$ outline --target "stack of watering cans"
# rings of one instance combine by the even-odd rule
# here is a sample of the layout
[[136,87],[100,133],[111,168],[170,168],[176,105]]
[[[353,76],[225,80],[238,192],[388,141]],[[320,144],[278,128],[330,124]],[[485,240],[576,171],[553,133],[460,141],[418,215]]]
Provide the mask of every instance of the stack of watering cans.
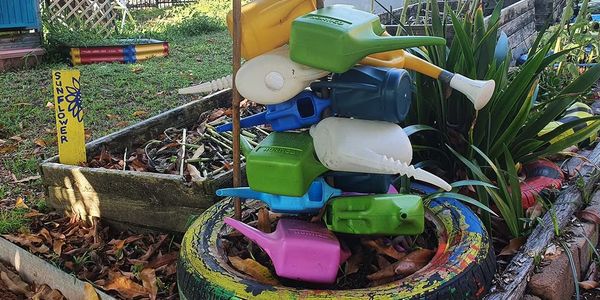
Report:
[[[254,1],[242,7],[242,55],[246,60],[234,79],[241,95],[250,100],[266,105],[266,111],[241,120],[241,128],[267,124],[274,130],[255,149],[242,137],[242,150],[246,158],[246,171],[249,187],[219,189],[216,195],[261,200],[272,212],[283,214],[274,233],[267,234],[234,219],[226,218],[224,222],[235,228],[262,247],[271,258],[277,274],[281,277],[303,281],[327,284],[335,282],[339,264],[349,257],[349,252],[342,247],[334,233],[362,235],[416,235],[424,231],[424,208],[420,195],[398,194],[391,184],[397,174],[408,175],[449,190],[449,184],[434,175],[410,165],[412,148],[405,131],[397,124],[405,119],[411,104],[411,80],[406,70],[355,65],[360,59],[371,53],[403,48],[402,39],[380,37],[382,29],[377,16],[345,6],[332,6],[317,10],[313,0],[272,1]],[[318,215],[321,211],[324,223],[312,223],[300,220],[299,216]],[[220,132],[232,130],[231,123],[216,128]],[[350,56],[338,51],[352,49]]]

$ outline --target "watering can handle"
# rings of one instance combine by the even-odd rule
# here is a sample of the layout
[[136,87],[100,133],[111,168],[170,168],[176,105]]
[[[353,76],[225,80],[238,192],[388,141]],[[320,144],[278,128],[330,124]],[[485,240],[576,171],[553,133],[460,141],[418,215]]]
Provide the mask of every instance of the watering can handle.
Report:
[[418,36],[394,36],[388,37],[376,36],[376,38],[366,40],[365,44],[366,43],[369,47],[369,52],[374,53],[379,52],[383,52],[392,50],[409,48],[413,47],[428,46],[441,46],[446,45],[446,40],[440,37]]
[[362,83],[350,83],[338,82],[324,81],[320,81],[318,82],[314,82],[310,84],[311,89],[324,88],[335,88],[356,89],[360,89],[372,91],[378,91],[378,86]]

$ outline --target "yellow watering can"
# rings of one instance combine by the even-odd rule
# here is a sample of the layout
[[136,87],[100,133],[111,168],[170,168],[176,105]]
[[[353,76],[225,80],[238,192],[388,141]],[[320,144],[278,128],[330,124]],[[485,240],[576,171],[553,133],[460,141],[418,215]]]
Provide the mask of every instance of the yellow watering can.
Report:
[[[258,0],[245,4],[241,9],[241,24],[242,30],[241,43],[241,54],[243,58],[247,60],[282,46],[288,43],[290,35],[292,21],[298,17],[306,14],[317,9],[315,0]],[[232,34],[233,22],[233,16],[231,10],[227,16],[227,27]]]

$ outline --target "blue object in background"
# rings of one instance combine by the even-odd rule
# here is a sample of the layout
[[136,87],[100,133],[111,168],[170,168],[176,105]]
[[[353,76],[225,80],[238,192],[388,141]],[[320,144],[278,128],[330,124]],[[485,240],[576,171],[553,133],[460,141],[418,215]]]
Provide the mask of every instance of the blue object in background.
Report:
[[[331,102],[327,99],[323,99],[317,96],[313,93],[309,91],[303,91],[291,99],[285,102],[268,106],[266,111],[240,120],[240,127],[245,128],[269,123],[274,131],[281,131],[292,130],[310,126],[317,123],[321,120],[323,111],[330,107]],[[232,123],[230,123],[215,127],[217,132],[232,131]]]
[[234,188],[227,188],[216,190],[216,196],[222,196],[239,197],[245,199],[255,199],[265,202],[271,211],[278,213],[298,214],[307,213],[317,213],[327,202],[331,198],[342,195],[342,191],[328,185],[321,176],[312,182],[307,193],[301,197],[285,196],[255,191],[248,187]]
[[408,72],[403,69],[362,66],[357,66],[344,73],[334,75],[331,81],[323,81],[311,83],[311,89],[326,88],[331,88],[331,104],[333,112],[341,116],[369,120],[377,120],[398,123],[404,120],[410,109],[412,97],[412,83]]
[[508,37],[504,31],[501,31],[497,42],[494,54],[494,56],[498,64],[504,61],[505,60],[510,48]]
[[40,29],[39,9],[39,4],[37,0],[0,0],[0,29]]
[[327,177],[333,177],[333,187],[343,190],[345,192],[365,193],[384,194],[388,192],[389,188],[393,181],[393,175],[383,174],[362,173],[342,172],[335,172],[331,171],[323,175]]

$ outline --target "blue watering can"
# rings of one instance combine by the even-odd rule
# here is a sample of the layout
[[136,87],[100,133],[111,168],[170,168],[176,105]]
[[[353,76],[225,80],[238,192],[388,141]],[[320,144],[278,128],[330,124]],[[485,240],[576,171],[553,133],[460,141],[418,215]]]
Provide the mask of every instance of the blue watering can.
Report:
[[307,193],[299,197],[278,195],[255,191],[248,187],[234,188],[226,188],[217,190],[215,195],[224,196],[239,197],[243,199],[255,199],[265,202],[271,211],[278,213],[300,214],[305,213],[317,213],[327,202],[331,198],[342,195],[342,190],[333,188],[327,184],[323,178],[320,177],[311,183]]
[[[304,91],[287,101],[279,104],[267,105],[267,111],[240,120],[240,127],[244,128],[269,123],[275,131],[285,131],[308,127],[319,122],[322,118],[323,112],[331,106],[334,113],[340,116],[371,120],[377,120],[398,123],[404,120],[410,108],[412,95],[410,78],[407,71],[402,69],[360,66],[341,74],[334,75],[332,81],[315,82],[310,87],[314,89],[325,88],[332,88],[331,99],[324,99],[308,91]],[[231,131],[233,124],[229,123],[216,127],[217,132]]]
[[323,175],[333,179],[333,187],[343,190],[345,192],[363,193],[384,194],[388,193],[389,188],[393,181],[393,176],[386,174],[363,173],[339,172],[332,171]]
[[[240,120],[240,127],[245,128],[269,123],[274,131],[284,131],[297,129],[310,126],[317,123],[321,120],[323,112],[330,107],[331,102],[327,99],[323,99],[308,91],[303,91],[291,99],[280,104],[267,105],[267,111],[247,117]],[[232,131],[232,123],[230,123],[215,127],[217,132]]]

